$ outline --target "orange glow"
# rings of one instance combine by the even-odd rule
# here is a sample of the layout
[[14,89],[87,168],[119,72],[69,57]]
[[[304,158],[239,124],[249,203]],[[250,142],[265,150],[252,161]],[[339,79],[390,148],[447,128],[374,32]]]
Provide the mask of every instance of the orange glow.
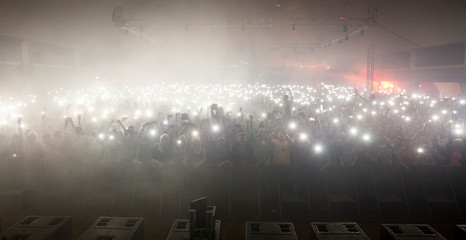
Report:
[[397,82],[393,81],[381,81],[380,84],[381,88],[397,88],[398,86]]

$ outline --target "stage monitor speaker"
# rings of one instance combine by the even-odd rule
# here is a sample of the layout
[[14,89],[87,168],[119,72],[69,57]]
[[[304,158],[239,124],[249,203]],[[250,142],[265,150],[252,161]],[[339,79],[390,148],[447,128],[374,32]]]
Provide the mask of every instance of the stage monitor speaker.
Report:
[[67,240],[72,238],[72,232],[71,217],[67,216],[27,216],[19,222],[4,232],[0,234],[0,240],[21,240],[25,239],[30,240]]
[[466,239],[466,225],[456,225],[455,228],[455,240],[462,240]]
[[189,212],[189,220],[175,220],[174,224],[173,224],[167,239],[168,240],[218,240],[220,235],[220,228],[221,224],[220,220],[215,219],[216,211],[216,207],[207,205],[207,197],[203,197],[198,199],[191,201]]
[[446,239],[433,229],[433,228],[426,224],[382,224],[381,227],[380,239],[383,240],[442,240]]
[[137,218],[115,217],[108,217],[102,216],[97,219],[94,223],[79,239],[80,240],[140,240],[144,240],[144,231],[143,218]]
[[311,234],[311,239],[314,240],[370,240],[370,239],[359,226],[356,222],[311,222],[311,228],[314,233],[315,234]]
[[246,240],[298,240],[296,233],[293,223],[287,222],[246,222]]
[[[190,224],[189,220],[185,219],[177,219],[179,220],[175,220],[170,230],[169,237],[168,235],[167,240],[187,240],[191,239],[190,236]],[[215,240],[219,240],[220,232],[221,221],[216,219],[215,224],[215,235],[213,239]],[[210,239],[208,238],[199,238],[200,239]],[[194,238],[194,239],[198,239],[198,238]]]

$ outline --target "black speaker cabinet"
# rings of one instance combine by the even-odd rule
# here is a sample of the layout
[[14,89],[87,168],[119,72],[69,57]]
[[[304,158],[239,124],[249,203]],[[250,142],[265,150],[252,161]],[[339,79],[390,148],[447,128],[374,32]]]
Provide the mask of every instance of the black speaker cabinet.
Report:
[[433,240],[444,240],[446,239],[433,229],[433,228],[426,224],[382,224],[381,227],[380,239],[383,240],[428,240],[426,239]]
[[293,223],[287,222],[246,222],[246,240],[298,240],[296,233]]
[[72,238],[72,232],[71,217],[67,216],[27,216],[19,222],[4,232],[0,234],[0,239],[5,240],[18,240],[22,239],[33,240],[67,240]]
[[81,235],[80,240],[140,240],[144,240],[144,231],[143,218],[137,218],[115,217],[99,217],[89,229],[85,233]]
[[460,240],[460,239],[462,240],[466,239],[466,225],[456,225],[455,228],[455,240]]
[[311,222],[311,229],[314,234],[311,233],[311,240],[370,240],[370,239],[359,226],[357,223],[353,222]]

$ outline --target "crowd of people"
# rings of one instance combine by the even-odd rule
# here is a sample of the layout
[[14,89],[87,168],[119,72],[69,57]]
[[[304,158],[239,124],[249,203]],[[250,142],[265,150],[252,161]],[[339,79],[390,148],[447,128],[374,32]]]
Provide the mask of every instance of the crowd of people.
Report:
[[462,166],[466,164],[465,146],[463,125],[466,103],[464,99],[430,97],[422,93],[407,93],[403,90],[388,87],[371,94],[366,91],[358,92],[354,87],[339,87],[322,84],[313,87],[296,85],[217,85],[162,84],[152,86],[117,88],[96,87],[91,89],[69,90],[59,88],[41,93],[0,97],[0,158],[2,162],[22,162],[34,169],[49,164],[90,164],[97,163],[142,164],[153,167],[182,166],[191,168],[240,166],[246,167],[288,166],[317,168],[323,171],[330,166],[398,165],[409,171],[420,165]]

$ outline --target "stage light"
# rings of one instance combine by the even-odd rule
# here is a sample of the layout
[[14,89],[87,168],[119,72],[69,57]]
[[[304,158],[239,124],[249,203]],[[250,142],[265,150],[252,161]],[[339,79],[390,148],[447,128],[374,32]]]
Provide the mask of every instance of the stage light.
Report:
[[419,147],[417,150],[417,151],[419,154],[424,153],[424,149]]
[[212,129],[214,132],[218,132],[220,128],[219,127],[218,125],[214,125],[213,124]]

